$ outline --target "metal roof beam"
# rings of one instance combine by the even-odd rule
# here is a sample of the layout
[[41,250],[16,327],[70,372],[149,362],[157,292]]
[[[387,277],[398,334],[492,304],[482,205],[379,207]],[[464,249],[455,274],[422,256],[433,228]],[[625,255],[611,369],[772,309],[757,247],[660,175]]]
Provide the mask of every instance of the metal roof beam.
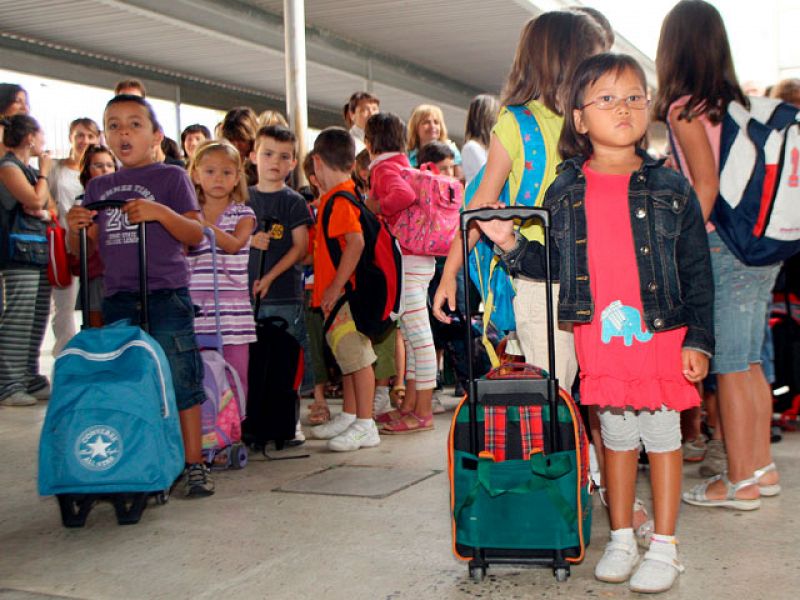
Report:
[[[125,61],[60,45],[0,32],[0,68],[34,74],[45,77],[111,89],[120,78],[136,77],[145,81],[150,96],[171,100],[175,100],[175,87],[179,87],[182,102],[226,110],[238,105],[250,105],[258,112],[269,109],[285,112],[285,100],[282,96],[272,95],[259,90],[228,85],[165,69],[159,69],[129,61]],[[320,128],[341,123],[340,111],[311,104],[308,109],[310,126]]]
[[[315,27],[306,26],[306,52],[308,62],[346,73],[362,75],[366,82],[370,80],[454,106],[466,106],[473,96],[484,91],[439,73],[411,63],[395,56],[383,54]],[[173,0],[166,2],[159,0],[98,0],[105,4],[159,21],[214,37],[226,42],[262,51],[271,50],[282,54],[284,50],[284,37],[282,17],[233,0]]]

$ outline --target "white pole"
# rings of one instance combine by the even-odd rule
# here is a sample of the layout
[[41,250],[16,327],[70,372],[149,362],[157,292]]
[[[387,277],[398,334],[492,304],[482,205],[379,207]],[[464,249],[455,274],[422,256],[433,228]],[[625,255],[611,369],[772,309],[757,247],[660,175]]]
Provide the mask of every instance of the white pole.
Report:
[[297,138],[298,156],[298,165],[295,180],[298,184],[306,182],[300,165],[306,153],[307,107],[305,29],[305,21],[304,0],[283,0],[284,10],[285,50],[287,115],[289,123]]

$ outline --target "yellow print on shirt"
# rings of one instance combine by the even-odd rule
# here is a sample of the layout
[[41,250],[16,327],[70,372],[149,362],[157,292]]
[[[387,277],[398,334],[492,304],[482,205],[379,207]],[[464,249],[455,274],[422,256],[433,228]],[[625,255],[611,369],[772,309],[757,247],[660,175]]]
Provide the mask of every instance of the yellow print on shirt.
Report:
[[283,239],[284,235],[284,227],[281,223],[276,223],[272,225],[270,233],[270,239],[279,240]]

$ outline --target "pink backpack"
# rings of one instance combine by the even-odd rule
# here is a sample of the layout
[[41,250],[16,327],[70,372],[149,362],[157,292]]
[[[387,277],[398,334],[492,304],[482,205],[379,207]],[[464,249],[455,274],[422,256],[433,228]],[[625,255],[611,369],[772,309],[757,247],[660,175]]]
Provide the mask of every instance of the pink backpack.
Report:
[[460,211],[463,204],[463,187],[458,180],[439,174],[435,166],[428,162],[417,169],[408,167],[400,169],[400,176],[414,189],[417,198],[416,202],[400,213],[392,226],[392,233],[404,249],[414,255],[433,256],[446,256],[458,229]]

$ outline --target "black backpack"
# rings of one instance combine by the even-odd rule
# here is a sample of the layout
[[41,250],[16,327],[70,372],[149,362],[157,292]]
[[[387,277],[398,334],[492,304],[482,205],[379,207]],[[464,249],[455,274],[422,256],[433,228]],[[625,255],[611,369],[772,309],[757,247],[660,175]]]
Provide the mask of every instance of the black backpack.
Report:
[[359,332],[375,340],[383,339],[401,313],[403,284],[402,256],[399,244],[389,231],[386,225],[357,198],[348,192],[336,192],[328,201],[322,214],[321,225],[328,251],[334,265],[337,269],[343,255],[338,241],[327,234],[335,198],[344,198],[359,210],[359,220],[364,238],[365,246],[355,271],[355,288],[348,282],[345,287],[345,292],[333,308],[324,326],[325,332],[329,329],[338,311],[345,302],[349,302],[356,328]]

